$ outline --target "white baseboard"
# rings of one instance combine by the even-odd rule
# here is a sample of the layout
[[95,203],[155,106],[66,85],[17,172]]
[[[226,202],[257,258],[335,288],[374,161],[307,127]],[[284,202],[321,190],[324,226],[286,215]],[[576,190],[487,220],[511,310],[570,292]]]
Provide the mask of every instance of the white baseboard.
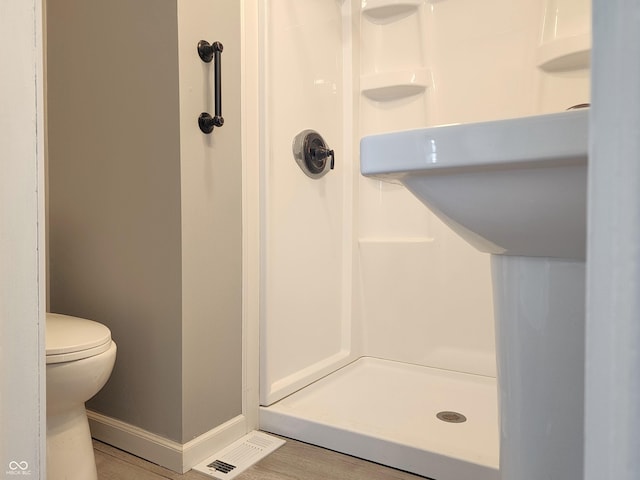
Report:
[[87,412],[92,436],[98,440],[179,473],[184,473],[211,455],[247,434],[249,430],[245,416],[240,415],[184,444],[173,441],[122,421],[88,410]]

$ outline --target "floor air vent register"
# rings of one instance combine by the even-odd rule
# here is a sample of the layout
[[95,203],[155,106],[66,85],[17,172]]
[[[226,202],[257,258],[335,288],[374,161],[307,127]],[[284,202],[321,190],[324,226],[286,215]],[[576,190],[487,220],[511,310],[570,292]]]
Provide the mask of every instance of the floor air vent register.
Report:
[[218,480],[223,480],[232,479],[274,451],[286,442],[282,439],[260,432],[255,431],[248,434],[219,452],[218,452],[193,468],[198,471]]

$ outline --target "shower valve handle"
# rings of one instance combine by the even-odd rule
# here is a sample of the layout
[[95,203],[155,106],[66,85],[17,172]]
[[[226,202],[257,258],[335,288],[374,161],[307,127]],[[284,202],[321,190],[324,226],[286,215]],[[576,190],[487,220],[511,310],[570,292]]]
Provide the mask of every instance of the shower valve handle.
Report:
[[331,149],[320,147],[316,148],[311,148],[310,152],[313,158],[317,163],[329,157],[331,158],[330,169],[334,169],[335,160],[334,155],[334,151]]
[[292,151],[296,162],[305,174],[311,178],[316,179],[320,178],[326,174],[329,170],[334,169],[335,159],[334,150],[329,148],[320,134],[313,130],[308,129],[299,133],[294,139],[292,146]]

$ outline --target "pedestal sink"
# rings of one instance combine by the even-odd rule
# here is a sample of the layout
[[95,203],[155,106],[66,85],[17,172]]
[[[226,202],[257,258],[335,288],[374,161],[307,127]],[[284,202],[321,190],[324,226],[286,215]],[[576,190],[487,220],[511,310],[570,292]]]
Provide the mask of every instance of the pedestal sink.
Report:
[[402,184],[464,239],[481,251],[491,253],[496,325],[501,443],[500,468],[503,480],[536,480],[541,479],[582,480],[583,459],[584,321],[588,113],[587,109],[481,123],[442,126],[364,137],[361,142],[361,173],[366,176]]

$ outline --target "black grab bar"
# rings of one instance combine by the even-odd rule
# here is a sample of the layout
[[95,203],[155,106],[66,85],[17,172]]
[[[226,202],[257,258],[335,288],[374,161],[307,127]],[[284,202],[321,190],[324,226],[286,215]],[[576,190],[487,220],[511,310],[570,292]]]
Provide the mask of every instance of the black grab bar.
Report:
[[210,134],[215,127],[222,127],[224,124],[224,119],[222,115],[221,74],[221,54],[223,50],[223,44],[217,41],[211,44],[205,40],[198,41],[197,49],[199,56],[204,62],[209,63],[214,59],[214,82],[215,110],[213,118],[209,113],[205,112],[201,113],[198,118],[198,124],[201,131],[206,134]]

